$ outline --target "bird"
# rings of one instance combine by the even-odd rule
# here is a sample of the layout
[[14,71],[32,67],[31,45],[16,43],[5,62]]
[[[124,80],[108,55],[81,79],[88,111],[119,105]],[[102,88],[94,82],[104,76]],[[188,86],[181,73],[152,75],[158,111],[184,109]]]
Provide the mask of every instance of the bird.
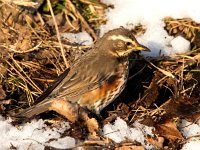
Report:
[[71,65],[69,72],[64,76],[63,76],[61,81],[57,82],[57,85],[53,87],[46,97],[40,102],[28,108],[23,111],[18,113],[16,116],[21,117],[31,118],[44,112],[52,110],[63,115],[61,108],[63,107],[55,108],[52,106],[56,103],[59,103],[59,99],[62,99],[68,103],[77,105],[82,108],[86,109],[98,115],[106,106],[115,100],[124,89],[126,85],[129,73],[129,60],[130,56],[136,52],[143,51],[150,51],[148,48],[140,44],[136,39],[131,31],[123,27],[121,27],[109,31],[102,36],[102,38],[98,39],[91,49],[79,58],[75,63]]

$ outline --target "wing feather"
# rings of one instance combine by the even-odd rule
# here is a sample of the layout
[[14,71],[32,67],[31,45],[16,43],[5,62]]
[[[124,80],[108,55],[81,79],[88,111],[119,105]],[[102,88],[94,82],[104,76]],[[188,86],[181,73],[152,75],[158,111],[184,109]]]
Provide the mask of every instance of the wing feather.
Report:
[[[73,101],[78,101],[79,97],[83,94],[89,91],[91,91],[97,88],[105,81],[109,80],[109,78],[114,74],[110,73],[115,68],[111,68],[108,66],[115,66],[110,64],[115,63],[113,59],[109,60],[101,60],[104,59],[98,56],[94,55],[90,55],[88,56],[87,56],[83,59],[72,66],[72,68],[69,73],[63,80],[52,92],[49,96],[52,97],[66,97],[68,100]],[[100,65],[99,62],[103,62]],[[101,61],[97,60],[100,59]]]

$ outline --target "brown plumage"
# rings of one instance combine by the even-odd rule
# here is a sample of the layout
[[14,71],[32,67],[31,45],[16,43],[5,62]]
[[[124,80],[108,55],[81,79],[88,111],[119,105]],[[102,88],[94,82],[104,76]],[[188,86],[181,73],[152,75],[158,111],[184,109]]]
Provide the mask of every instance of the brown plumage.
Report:
[[136,40],[132,33],[128,30],[124,28],[119,28],[110,31],[97,41],[92,50],[84,55],[77,61],[72,65],[70,70],[68,74],[64,76],[62,81],[54,88],[46,98],[39,103],[25,110],[25,111],[16,115],[19,117],[27,117],[29,118],[33,116],[49,110],[53,110],[63,115],[65,114],[59,108],[54,107],[55,103],[62,102],[58,100],[65,101],[75,107],[77,105],[92,111],[99,115],[101,110],[114,100],[122,91],[124,88],[127,80],[129,69],[129,55],[137,51],[148,50],[147,48],[139,44]]

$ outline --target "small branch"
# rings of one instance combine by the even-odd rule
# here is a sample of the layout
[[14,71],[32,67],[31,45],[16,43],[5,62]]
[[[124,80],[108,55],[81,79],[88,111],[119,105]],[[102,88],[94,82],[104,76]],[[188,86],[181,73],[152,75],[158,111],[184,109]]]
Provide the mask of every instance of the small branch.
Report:
[[170,72],[160,68],[156,66],[152,63],[146,59],[145,59],[148,63],[154,67],[159,71],[165,75],[172,78],[177,80],[178,81],[178,79],[176,79],[176,77]]
[[61,51],[62,56],[64,61],[67,68],[69,68],[70,65],[69,64],[65,56],[65,55],[62,43],[61,42],[60,34],[58,28],[58,24],[57,26],[56,20],[54,15],[53,10],[51,6],[50,0],[47,0],[48,5],[53,19],[55,28],[56,30],[57,36]]
[[[24,82],[27,83],[33,87],[31,88],[34,88],[38,93],[42,93],[42,91],[30,78],[17,63],[13,58],[11,55],[10,56],[13,61],[16,67],[17,65],[17,68],[15,68],[10,62],[6,60],[6,62],[11,68],[15,70],[15,71]],[[21,71],[25,76],[25,77],[20,73]],[[9,70],[8,68],[7,70]]]
[[12,51],[12,52],[21,54],[26,53],[32,52],[36,50],[38,50],[39,46],[43,43],[41,41],[39,44],[32,48],[24,51],[19,51],[12,48],[7,47],[3,45],[0,45],[2,47],[6,48],[10,51]]
[[81,21],[85,27],[92,36],[95,41],[96,41],[97,37],[94,31],[93,30],[85,20],[76,8],[73,3],[69,0],[65,0],[67,4],[69,9],[71,9],[71,10]]
[[1,0],[5,3],[12,3],[16,5],[20,5],[29,7],[33,7],[39,4],[36,2],[27,1],[21,0]]

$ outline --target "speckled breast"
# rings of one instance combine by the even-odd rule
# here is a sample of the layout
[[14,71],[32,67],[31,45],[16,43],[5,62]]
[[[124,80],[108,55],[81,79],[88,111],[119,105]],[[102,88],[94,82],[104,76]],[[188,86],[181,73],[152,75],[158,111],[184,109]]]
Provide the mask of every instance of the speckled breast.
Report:
[[129,65],[128,61],[123,61],[125,62],[119,63],[119,64],[112,76],[109,80],[105,81],[96,89],[86,93],[81,96],[81,104],[83,107],[87,107],[89,110],[93,111],[97,114],[99,114],[101,110],[109,104],[115,99],[116,99],[123,90],[125,87],[126,82],[128,77],[129,69],[128,71]]

